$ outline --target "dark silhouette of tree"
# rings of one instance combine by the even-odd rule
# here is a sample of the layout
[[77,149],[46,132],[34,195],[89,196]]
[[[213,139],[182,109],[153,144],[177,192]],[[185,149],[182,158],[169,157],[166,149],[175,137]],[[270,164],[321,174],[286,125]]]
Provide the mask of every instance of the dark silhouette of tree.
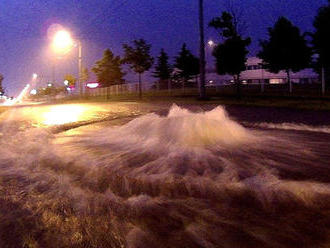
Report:
[[188,82],[192,79],[197,77],[200,72],[199,58],[193,55],[190,50],[188,50],[185,43],[184,43],[177,57],[175,57],[175,64],[174,66],[176,70],[176,78],[183,82],[182,83],[183,89],[187,83]]
[[258,57],[262,59],[267,70],[274,73],[277,73],[282,70],[286,71],[287,75],[287,81],[289,84],[291,94],[292,90],[292,83],[290,79],[290,72],[297,72],[309,66],[311,62],[311,50],[308,46],[304,35],[300,34],[299,28],[293,25],[289,20],[284,17],[280,17],[273,27],[268,29],[269,36],[269,40],[265,40],[260,42],[262,49],[258,54]]
[[330,1],[328,1],[328,5],[324,6],[320,8],[317,15],[314,20],[313,25],[316,31],[312,35],[312,42],[314,51],[318,56],[315,66],[316,71],[320,73],[323,67],[325,74],[326,82],[330,83],[330,28],[329,30],[330,24]]
[[124,56],[123,63],[129,64],[131,69],[136,73],[138,73],[139,77],[139,97],[142,98],[142,74],[147,71],[152,67],[154,59],[151,55],[151,45],[146,43],[146,41],[142,39],[138,39],[140,40],[134,40],[133,42],[133,46],[132,46],[125,44],[123,46],[124,51],[125,55]]
[[234,20],[232,14],[231,14],[228,12],[224,11],[220,17],[216,17],[211,20],[209,24],[209,27],[211,27],[219,31],[220,31],[220,35],[224,38],[230,38],[236,36],[238,36],[237,25],[238,25]]
[[82,70],[81,79],[82,82],[87,82],[89,79],[89,72],[87,68],[85,66]]
[[2,83],[4,78],[2,74],[0,74],[0,95],[4,95],[5,91],[3,86]]
[[95,74],[99,83],[100,83],[102,87],[108,87],[112,85],[121,84],[125,83],[123,78],[125,74],[121,69],[121,60],[119,56],[115,56],[110,49],[106,49],[104,52],[103,57],[101,60],[97,61],[95,66],[91,69]]
[[68,86],[71,87],[75,87],[75,85],[77,81],[77,79],[71,74],[67,74],[63,77],[65,78],[63,79],[68,81]]
[[160,55],[157,58],[157,63],[155,67],[155,71],[153,72],[153,76],[159,79],[160,88],[170,88],[170,81],[172,70],[172,68],[170,64],[169,63],[169,58],[167,54],[164,50],[165,49],[161,49]]
[[209,26],[219,31],[221,37],[223,42],[215,46],[213,51],[213,55],[216,60],[216,70],[219,75],[223,75],[228,74],[233,76],[237,89],[237,95],[240,96],[240,76],[241,72],[245,70],[248,52],[247,47],[251,42],[250,38],[243,39],[238,32],[238,27],[239,23],[237,18],[233,18],[233,15],[225,11],[226,12],[222,12],[221,17],[217,17],[211,20]]

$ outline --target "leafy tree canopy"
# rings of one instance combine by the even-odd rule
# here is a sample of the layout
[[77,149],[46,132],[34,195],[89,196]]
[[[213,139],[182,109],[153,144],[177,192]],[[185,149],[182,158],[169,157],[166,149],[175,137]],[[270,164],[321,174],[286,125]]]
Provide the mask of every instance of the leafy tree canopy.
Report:
[[82,73],[81,78],[82,82],[85,82],[89,80],[89,72],[87,68],[85,66],[82,70]]
[[4,78],[2,74],[0,74],[0,94],[4,95],[3,94],[5,93],[4,86],[3,88],[2,82]]
[[243,39],[239,34],[237,29],[238,24],[230,13],[224,11],[221,16],[213,19],[209,24],[209,26],[214,28],[217,30],[224,41],[216,46],[213,51],[213,55],[216,60],[216,65],[217,73],[221,75],[227,74],[235,76],[239,78],[240,73],[245,70],[245,65],[247,60],[247,56],[249,52],[247,49],[251,42],[250,38]]
[[74,87],[77,80],[72,74],[67,74],[63,77],[65,78],[63,79],[68,81],[68,86],[73,87]]
[[216,46],[213,52],[213,55],[216,59],[216,65],[217,73],[221,75],[228,74],[234,76],[238,76],[241,72],[245,70],[246,66],[247,56],[249,52],[246,47],[250,44],[250,39],[243,39],[239,36],[235,36],[226,40],[223,44],[220,44]]
[[280,17],[273,27],[268,29],[269,39],[260,42],[262,49],[258,54],[258,57],[262,59],[267,69],[272,72],[277,73],[282,70],[289,71],[297,72],[309,66],[311,61],[311,49],[307,45],[304,35],[300,34],[299,28],[293,25],[289,20],[284,17]]
[[320,8],[317,15],[314,20],[313,25],[315,29],[315,31],[312,35],[312,41],[315,52],[319,55],[318,63],[323,66],[329,67],[330,65],[330,29],[329,31],[330,23],[330,0],[328,4],[329,5],[324,6]]
[[233,37],[238,36],[237,25],[238,24],[234,23],[233,17],[229,12],[223,11],[221,17],[219,17],[213,18],[209,24],[209,27],[211,27],[217,30],[220,30],[220,34],[225,38],[229,38]]
[[134,40],[133,42],[133,46],[132,46],[125,44],[123,45],[124,53],[125,53],[124,57],[123,62],[130,65],[131,69],[135,72],[139,74],[141,74],[150,69],[153,64],[154,59],[151,55],[151,45],[146,43],[147,42],[143,39],[138,39],[140,40]]
[[155,77],[161,80],[165,80],[170,79],[172,70],[171,66],[168,61],[169,58],[167,54],[164,50],[165,49],[161,49],[160,55],[157,58],[157,65],[156,63],[154,74],[153,72],[154,77]]
[[119,56],[115,56],[110,49],[106,49],[104,52],[103,57],[101,60],[97,61],[95,65],[92,69],[96,76],[98,81],[103,87],[107,87],[112,85],[125,83],[123,78],[125,74],[125,73],[122,72],[121,67],[121,60]]
[[175,68],[178,69],[178,75],[186,81],[187,81],[196,76],[200,73],[199,60],[199,58],[198,58],[192,54],[190,50],[188,50],[185,43],[184,43],[178,55],[175,59]]

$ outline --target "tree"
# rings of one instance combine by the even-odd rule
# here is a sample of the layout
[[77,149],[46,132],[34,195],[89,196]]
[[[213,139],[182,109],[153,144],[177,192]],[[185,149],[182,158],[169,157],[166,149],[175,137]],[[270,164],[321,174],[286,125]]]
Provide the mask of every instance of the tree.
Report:
[[0,74],[0,95],[4,95],[5,91],[3,85],[2,87],[2,82],[4,78],[2,74]]
[[304,35],[301,35],[299,28],[293,25],[289,20],[284,17],[280,17],[273,27],[268,29],[269,36],[269,40],[265,40],[260,42],[262,49],[258,54],[258,57],[262,59],[267,70],[274,73],[278,73],[279,71],[284,70],[287,74],[287,81],[289,84],[289,89],[292,94],[292,83],[290,79],[290,72],[297,72],[309,66],[311,62],[311,49],[307,46],[307,42]]
[[113,85],[119,84],[123,84],[124,83],[124,79],[123,78],[125,74],[121,69],[121,60],[119,56],[115,56],[110,49],[106,49],[104,52],[103,57],[101,60],[97,61],[95,66],[91,69],[96,75],[98,81],[101,85],[103,87],[107,87]]
[[147,71],[152,67],[154,59],[153,58],[150,53],[151,53],[151,45],[146,43],[146,41],[142,39],[138,39],[140,40],[134,40],[133,42],[133,46],[132,46],[125,44],[123,45],[124,53],[125,53],[123,61],[124,63],[129,64],[131,69],[136,73],[138,73],[139,77],[139,97],[142,98],[142,74]]
[[89,79],[89,72],[87,68],[85,66],[82,70],[81,79],[82,82],[87,82]]
[[[170,89],[170,79],[172,70],[171,66],[168,61],[169,58],[167,54],[164,50],[165,49],[161,49],[160,55],[157,58],[157,63],[155,67],[155,71],[153,73],[154,77],[158,78],[161,85],[161,88],[166,88]],[[166,82],[166,87],[165,85]]]
[[320,8],[317,15],[314,20],[313,25],[316,31],[312,35],[312,41],[314,52],[319,55],[316,64],[316,71],[322,71],[322,92],[324,93],[325,89],[325,85],[324,79],[325,77],[324,72],[326,72],[326,78],[329,83],[330,75],[329,76],[330,68],[330,32],[329,28],[330,24],[330,0],[328,5],[324,6]]
[[75,85],[77,81],[77,80],[74,76],[70,74],[66,74],[64,78],[64,80],[67,80],[68,82],[68,86],[71,87],[75,87]]
[[186,44],[184,43],[178,55],[175,59],[175,64],[174,66],[177,70],[176,75],[177,73],[178,78],[182,80],[182,85],[184,90],[184,88],[186,83],[190,80],[194,78],[196,78],[200,71],[199,59],[190,52],[187,48]]
[[237,17],[233,18],[233,14],[228,12],[224,11],[220,17],[213,18],[209,24],[209,26],[219,31],[220,37],[222,38],[223,42],[215,46],[213,51],[213,55],[216,60],[216,70],[219,75],[223,75],[228,74],[233,76],[236,85],[237,91],[237,95],[240,96],[240,76],[241,72],[245,70],[246,66],[247,56],[249,52],[247,49],[251,42],[251,38],[242,38],[238,31],[238,27],[239,23]]

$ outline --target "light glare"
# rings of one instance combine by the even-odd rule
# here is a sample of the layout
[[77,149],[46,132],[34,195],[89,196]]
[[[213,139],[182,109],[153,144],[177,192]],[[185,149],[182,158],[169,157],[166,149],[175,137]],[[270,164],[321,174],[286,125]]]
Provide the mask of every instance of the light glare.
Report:
[[53,39],[52,47],[55,52],[60,54],[64,54],[68,52],[73,47],[74,43],[72,38],[69,32],[65,30],[61,30],[57,32],[56,32]]
[[97,88],[99,85],[99,83],[87,83],[86,87],[87,86],[89,88]]

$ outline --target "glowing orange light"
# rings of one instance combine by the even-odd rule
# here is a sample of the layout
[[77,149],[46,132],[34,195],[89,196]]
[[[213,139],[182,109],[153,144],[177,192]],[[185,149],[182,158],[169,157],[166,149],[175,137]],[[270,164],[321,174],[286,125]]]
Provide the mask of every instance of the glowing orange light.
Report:
[[65,30],[60,30],[56,32],[53,38],[52,47],[53,51],[59,54],[64,54],[70,51],[73,46],[74,46],[74,42],[69,32]]

